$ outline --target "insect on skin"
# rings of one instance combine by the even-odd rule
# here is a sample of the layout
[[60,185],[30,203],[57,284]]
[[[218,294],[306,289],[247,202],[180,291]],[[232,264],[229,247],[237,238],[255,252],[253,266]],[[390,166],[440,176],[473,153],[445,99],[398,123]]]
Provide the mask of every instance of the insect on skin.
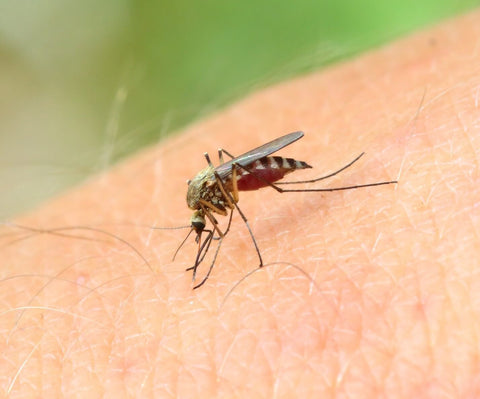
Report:
[[[312,168],[306,162],[270,155],[300,139],[304,134],[301,130],[283,136],[256,148],[242,155],[235,157],[222,148],[218,150],[220,165],[215,168],[206,152],[204,155],[209,165],[197,174],[193,179],[188,181],[187,204],[194,211],[191,220],[191,230],[176,252],[176,254],[193,230],[195,231],[198,250],[194,265],[186,270],[193,270],[193,281],[195,281],[197,268],[203,260],[210,247],[212,240],[217,240],[218,244],[210,268],[203,279],[194,289],[203,285],[211,273],[223,239],[230,229],[233,211],[237,210],[245,223],[252,239],[260,262],[260,268],[263,264],[261,254],[247,219],[237,204],[239,200],[239,191],[256,190],[268,186],[280,193],[291,192],[329,192],[398,183],[395,181],[388,181],[344,187],[312,189],[282,189],[279,184],[292,184],[313,183],[336,175],[356,162],[365,153],[361,154],[346,166],[326,176],[310,180],[291,182],[276,182],[281,179],[287,174],[299,169]],[[214,214],[229,216],[228,224],[224,232],[220,229]],[[206,229],[206,218],[212,225],[211,229]],[[230,157],[230,161],[224,162],[223,153]],[[206,239],[202,242],[202,233],[206,233]]]

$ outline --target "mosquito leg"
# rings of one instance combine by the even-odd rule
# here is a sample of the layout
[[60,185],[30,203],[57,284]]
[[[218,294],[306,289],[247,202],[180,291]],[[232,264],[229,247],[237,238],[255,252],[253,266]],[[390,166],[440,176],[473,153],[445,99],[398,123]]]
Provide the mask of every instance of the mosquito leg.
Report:
[[387,181],[372,183],[357,185],[341,187],[328,188],[318,189],[282,189],[276,186],[280,193],[295,192],[324,192],[343,191],[347,190],[367,187],[371,187],[383,185],[396,184],[399,182],[394,180],[392,181]]
[[[207,208],[202,207],[205,214],[212,224],[214,230],[202,230],[208,233],[207,239],[201,244],[199,243],[201,246],[197,252],[197,256],[196,260],[195,265],[185,270],[192,270],[202,262],[208,251],[210,244],[212,240],[222,240],[223,238],[228,232],[230,228],[232,220],[233,213],[231,210],[228,224],[226,229],[223,233],[218,226],[218,223],[212,214],[208,210]],[[216,237],[215,238],[214,234],[215,230],[220,236]],[[198,242],[201,235],[197,235],[196,241]]]
[[213,168],[214,166],[211,161],[210,157],[209,157],[208,153],[205,152],[204,155],[205,159],[206,158],[208,165],[212,167]]
[[[211,240],[213,240],[218,241],[223,239],[226,235],[229,232],[232,221],[233,213],[233,209],[230,213],[229,220],[227,227],[221,236],[216,237],[213,235],[213,231],[207,230],[203,230],[206,231],[211,232],[212,234]],[[204,253],[201,260],[199,261],[201,262],[205,256],[208,250],[208,248],[207,248]],[[192,267],[188,269],[186,270],[190,270],[194,268]]]
[[[196,275],[196,271],[198,267],[203,260],[211,244],[213,235],[213,231],[209,230],[209,233],[206,240],[204,242],[202,246],[197,254],[195,265],[188,268],[185,270],[188,271],[193,270],[193,279],[192,279],[194,282]],[[208,278],[208,276],[210,273],[214,265],[219,249],[217,245],[217,249],[213,260],[208,273],[206,277]],[[219,244],[219,246],[222,240],[223,239],[220,239]],[[200,285],[204,283],[205,278]],[[199,255],[203,252],[201,256]],[[193,287],[196,288],[198,287]]]
[[238,211],[248,230],[251,237],[260,262],[259,267],[263,267],[263,262],[261,254],[255,238],[250,226],[246,217],[236,203],[235,202],[235,207]]
[[235,202],[236,204],[239,200],[238,186],[237,175],[237,168],[235,163],[233,163],[232,166],[232,179],[231,177],[232,183],[232,195]]
[[209,269],[207,273],[203,279],[200,283],[193,287],[193,289],[196,289],[200,287],[206,282],[210,275],[213,268],[221,246],[223,239],[220,239],[219,244],[218,242],[217,248],[215,252],[214,257],[211,264]]
[[208,231],[209,235],[207,237],[208,244],[203,246],[204,247],[200,250],[201,256],[196,263],[197,266],[199,266],[203,261],[208,251],[210,246],[213,239],[213,231]]
[[236,157],[234,156],[226,150],[222,148],[219,148],[218,151],[218,155],[220,163],[221,164],[223,164],[224,163],[223,154],[225,154],[232,159],[233,159]]
[[[198,267],[202,262],[207,253],[213,239],[214,240],[219,240],[219,242],[213,259],[208,272],[200,284],[194,286],[194,290],[202,285],[203,285],[208,278],[214,266],[217,256],[219,252],[219,246],[220,246],[224,236],[228,233],[232,221],[233,211],[230,214],[228,225],[226,229],[221,237],[213,237],[213,230],[208,230],[209,235],[207,236],[207,240],[205,241],[197,254],[197,259],[196,257],[195,265],[186,269],[186,271],[193,270],[193,282],[196,276],[196,271]],[[203,252],[201,256],[198,255]],[[205,243],[208,241],[208,244]]]
[[334,172],[327,175],[315,179],[309,180],[299,181],[279,182],[276,183],[277,185],[282,184],[292,184],[307,183],[311,183],[323,180],[334,176],[340,173],[348,168],[358,161],[365,153],[363,152],[348,164]]
[[223,149],[219,148],[218,151],[218,153],[219,163],[222,164],[224,163],[223,154],[224,150],[223,152]]
[[235,164],[232,164],[232,175],[231,179],[232,183],[232,192],[227,194],[227,191],[224,186],[224,183],[220,177],[217,172],[213,171],[220,190],[223,196],[227,202],[227,206],[231,209],[235,208],[233,204],[238,202],[239,199],[237,181],[237,173]]
[[233,213],[233,208],[230,213],[229,220],[227,226],[227,227],[222,233],[222,235],[220,235],[217,237],[213,236],[212,239],[213,240],[220,240],[224,238],[227,234],[229,232],[232,221]]
[[229,232],[232,221],[233,213],[233,208],[230,213],[229,221],[227,227],[223,233],[224,236]]
[[[254,244],[260,263],[260,267],[263,266],[263,262],[260,251],[250,226],[246,217],[238,206],[237,203],[230,193],[225,190],[223,183],[219,175],[215,171],[215,176],[220,189],[225,197],[238,211],[248,230]],[[235,188],[236,195],[238,199],[238,188],[236,188],[236,168],[237,164],[233,163],[232,166],[232,181]]]
[[[205,214],[209,219],[213,226],[214,230],[202,230],[208,232],[207,239],[201,245],[199,242],[199,250],[197,251],[197,255],[195,265],[185,270],[194,270],[194,274],[196,273],[196,269],[203,260],[207,253],[210,246],[212,240],[222,240],[224,236],[228,233],[232,220],[233,213],[231,211],[230,214],[229,221],[226,229],[223,233],[218,226],[218,223],[214,217],[207,209],[203,209]],[[214,234],[215,230],[219,235],[219,237],[215,237]],[[197,240],[199,240],[200,235],[197,235]]]
[[221,148],[219,149],[218,150],[219,154],[219,158],[221,161],[222,164],[223,162],[223,153],[224,153],[232,159],[233,159],[236,157],[234,156],[226,150],[222,148]]
[[239,167],[245,170],[253,176],[267,185],[271,187],[280,193],[295,192],[326,192],[341,191],[360,188],[366,187],[370,187],[383,185],[394,184],[399,183],[395,180],[372,183],[357,185],[341,187],[331,188],[309,189],[284,189],[280,187],[273,183],[272,183],[250,171],[245,167],[241,165],[235,164]]
[[222,164],[224,163],[223,155],[224,153],[232,159],[236,158],[235,157],[223,148],[219,148],[218,151],[218,153],[219,163]]
[[208,234],[207,237],[203,243],[199,244],[199,248],[197,252],[197,256],[196,257],[194,266],[192,266],[186,269],[186,271],[188,271],[193,270],[192,281],[195,281],[196,273],[198,266],[200,265],[209,249],[212,240],[213,232],[214,231],[208,230]]
[[[218,224],[218,223],[211,213],[210,210],[203,205],[203,202],[200,202],[200,205],[205,214],[212,224],[214,229],[216,230],[220,237],[223,237],[224,233],[219,229]],[[226,212],[224,216],[228,215],[227,214]]]

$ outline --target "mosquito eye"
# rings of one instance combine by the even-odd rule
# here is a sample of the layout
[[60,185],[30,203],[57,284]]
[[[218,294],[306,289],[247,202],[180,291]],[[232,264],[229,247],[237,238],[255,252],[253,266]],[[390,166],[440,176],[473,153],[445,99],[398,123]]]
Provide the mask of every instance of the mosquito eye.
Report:
[[195,211],[190,220],[192,228],[198,233],[203,231],[205,227],[206,223],[205,219],[201,211],[197,210],[198,211]]
[[198,220],[196,221],[192,221],[191,226],[196,230],[194,231],[200,232],[198,231],[203,231],[205,227],[205,223],[202,221]]

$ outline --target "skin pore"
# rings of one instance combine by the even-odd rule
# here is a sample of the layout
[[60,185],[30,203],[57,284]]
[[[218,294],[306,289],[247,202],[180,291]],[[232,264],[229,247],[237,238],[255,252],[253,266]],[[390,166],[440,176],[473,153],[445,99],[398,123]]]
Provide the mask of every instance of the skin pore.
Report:
[[[18,220],[16,225],[3,226],[0,244],[2,263],[0,329],[0,392],[7,397],[215,397],[475,397],[479,391],[480,264],[479,219],[480,78],[479,69],[480,12],[477,11],[321,72],[289,81],[259,92],[143,152]],[[171,257],[188,230],[152,230],[149,226],[175,226],[188,224],[191,212],[185,204],[186,180],[205,167],[204,151],[215,161],[218,146],[238,155],[295,129],[305,131],[305,137],[277,154],[309,162],[314,168],[289,175],[289,180],[306,180],[330,173],[366,151],[360,162],[320,186],[333,187],[399,179],[399,184],[332,193],[279,194],[269,188],[240,194],[239,206],[247,216],[267,266],[240,280],[258,267],[258,259],[244,224],[236,213],[209,280],[199,290],[192,290],[191,273],[184,270],[193,263],[196,249],[192,236],[173,263]],[[29,228],[54,229],[39,234]],[[197,273],[207,272],[207,261]]]

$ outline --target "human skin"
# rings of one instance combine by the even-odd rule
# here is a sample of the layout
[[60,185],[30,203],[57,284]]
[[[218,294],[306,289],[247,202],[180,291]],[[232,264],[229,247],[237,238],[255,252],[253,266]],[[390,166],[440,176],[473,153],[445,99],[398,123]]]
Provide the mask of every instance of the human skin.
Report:
[[[240,397],[309,397],[402,398],[477,397],[480,392],[480,291],[479,216],[480,80],[479,67],[480,12],[477,11],[329,69],[263,90],[195,125],[36,210],[3,229],[0,239],[1,268],[0,353],[0,390],[6,397]],[[187,230],[152,230],[149,226],[187,225],[191,212],[185,205],[186,181],[206,166],[203,151],[215,158],[219,145],[237,155],[293,130],[305,130],[305,137],[278,153],[311,163],[314,169],[291,174],[289,180],[316,178],[345,165],[361,152],[367,152],[359,162],[337,176],[313,187],[334,187],[398,179],[399,184],[331,193],[279,194],[269,188],[241,194],[239,205],[248,218],[266,266],[260,270],[251,238],[237,214],[222,247],[210,278],[200,289],[192,290],[191,272],[184,271],[193,263],[196,251],[193,236],[172,262],[171,258]],[[199,279],[209,266],[206,261],[199,270]]]

